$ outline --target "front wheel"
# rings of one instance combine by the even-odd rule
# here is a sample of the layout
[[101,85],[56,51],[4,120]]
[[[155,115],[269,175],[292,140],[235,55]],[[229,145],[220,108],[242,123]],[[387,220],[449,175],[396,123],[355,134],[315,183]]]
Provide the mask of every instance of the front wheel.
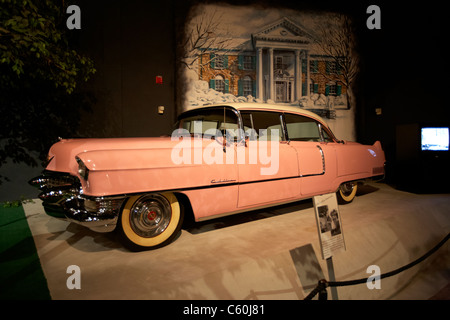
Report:
[[352,202],[356,195],[357,191],[357,182],[347,182],[342,184],[341,184],[338,191],[337,192],[338,203],[341,204],[346,204]]
[[161,247],[170,243],[180,232],[183,220],[183,215],[180,209],[180,205],[176,197],[173,193],[166,193],[160,194],[156,193],[148,194],[130,197],[126,203],[120,216],[118,229],[126,247],[134,251],[146,250]]

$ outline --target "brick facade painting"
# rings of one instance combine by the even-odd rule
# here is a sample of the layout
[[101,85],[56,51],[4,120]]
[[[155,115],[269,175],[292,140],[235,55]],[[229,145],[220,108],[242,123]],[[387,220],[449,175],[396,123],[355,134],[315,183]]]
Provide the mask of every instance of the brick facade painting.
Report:
[[347,93],[347,89],[343,82],[342,75],[338,68],[336,68],[336,64],[332,61],[314,60],[314,57],[310,62],[310,93],[323,94],[326,96],[332,95],[336,96],[340,96]]
[[[255,57],[249,54],[227,54],[205,53],[200,56],[200,66],[198,71],[199,75],[199,80],[205,80],[209,85],[209,87],[224,93],[230,93],[235,96],[239,96],[250,95],[255,96],[256,84],[256,72]],[[210,63],[202,63],[207,60]],[[216,83],[220,81],[224,83]]]
[[[352,81],[356,76],[355,59],[345,51],[339,51],[340,41],[353,41],[345,27],[347,18],[327,13],[314,15],[291,10],[274,8],[273,10],[242,6],[237,7],[205,4],[196,8],[195,14],[186,27],[189,38],[184,57],[188,82],[186,96],[186,108],[210,104],[232,102],[247,102],[272,103],[296,106],[315,112],[328,119],[335,120],[334,124],[345,129],[345,136],[354,137],[354,106],[352,109]],[[330,48],[329,43],[335,43],[337,48]],[[343,120],[346,124],[340,125]]]

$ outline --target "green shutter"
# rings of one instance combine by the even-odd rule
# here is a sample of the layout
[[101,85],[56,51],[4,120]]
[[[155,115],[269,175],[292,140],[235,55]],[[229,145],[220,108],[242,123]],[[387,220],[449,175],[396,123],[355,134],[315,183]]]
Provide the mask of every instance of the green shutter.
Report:
[[313,91],[314,93],[318,93],[319,89],[319,85],[316,83],[314,84],[313,85]]
[[225,92],[223,93],[229,93],[229,81],[227,78],[225,81],[224,79],[225,86],[224,90]]
[[326,74],[330,74],[330,62],[328,61],[326,61]]
[[307,90],[309,89],[306,82],[303,82],[302,85],[302,96],[307,96]]
[[243,55],[239,55],[238,58],[238,68],[239,70],[243,70],[244,68],[244,57]]
[[239,79],[238,82],[238,96],[243,96],[243,80]]
[[256,82],[254,79],[252,82],[252,96],[255,97],[256,97]]
[[212,53],[210,55],[210,67],[213,69],[215,69],[215,55],[216,54]]
[[342,92],[342,85],[337,85],[336,93],[338,97],[339,96],[340,96]]
[[326,85],[325,90],[325,96],[328,96],[330,92],[330,86],[328,85]]
[[223,63],[224,69],[227,69],[228,67],[228,56],[226,55],[224,55],[223,59]]
[[210,88],[215,90],[215,80],[213,79],[212,78],[209,82],[209,84]]

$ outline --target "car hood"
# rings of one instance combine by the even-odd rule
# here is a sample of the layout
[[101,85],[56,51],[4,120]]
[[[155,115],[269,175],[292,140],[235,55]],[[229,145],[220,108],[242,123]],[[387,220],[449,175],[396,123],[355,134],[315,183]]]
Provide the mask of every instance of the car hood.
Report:
[[[52,146],[49,153],[50,161],[46,170],[68,173],[79,178],[85,195],[94,196],[103,196],[188,188],[206,186],[216,183],[237,181],[237,167],[233,164],[212,164],[204,167],[202,160],[198,164],[195,160],[196,149],[203,149],[210,144],[212,140],[200,139],[195,141],[185,149],[184,139],[165,137],[161,138],[132,138],[110,139],[84,139],[62,140]],[[186,163],[174,159],[186,150],[188,156]],[[88,174],[79,175],[78,168],[83,165],[88,170]],[[217,144],[221,156],[225,158],[227,154],[223,152],[223,145]]]
[[53,145],[50,149],[48,157],[49,161],[46,170],[65,172],[76,174],[78,167],[75,157],[81,157],[93,152],[106,155],[120,151],[122,155],[126,155],[127,151],[136,150],[144,151],[169,149],[178,143],[177,141],[171,141],[171,137],[161,137],[157,138],[119,138],[97,139],[63,139]]

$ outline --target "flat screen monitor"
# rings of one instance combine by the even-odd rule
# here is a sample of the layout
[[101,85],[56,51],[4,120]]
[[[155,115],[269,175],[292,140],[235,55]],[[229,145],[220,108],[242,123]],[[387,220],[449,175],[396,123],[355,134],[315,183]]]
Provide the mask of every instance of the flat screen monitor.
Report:
[[421,151],[449,151],[449,127],[423,127],[421,130]]

